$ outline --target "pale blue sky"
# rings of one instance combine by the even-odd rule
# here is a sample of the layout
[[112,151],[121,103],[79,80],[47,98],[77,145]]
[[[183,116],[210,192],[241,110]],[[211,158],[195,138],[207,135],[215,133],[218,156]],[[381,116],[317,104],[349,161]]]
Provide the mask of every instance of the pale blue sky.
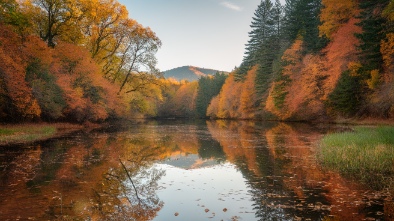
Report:
[[158,60],[158,68],[162,71],[182,66],[189,65],[226,71],[231,71],[235,66],[239,66],[242,61],[244,53],[244,47],[248,40],[248,35],[251,20],[260,0],[119,0],[120,3],[126,5],[129,12],[129,17],[134,19],[144,26],[149,26],[157,35],[161,40],[163,44],[156,56]]

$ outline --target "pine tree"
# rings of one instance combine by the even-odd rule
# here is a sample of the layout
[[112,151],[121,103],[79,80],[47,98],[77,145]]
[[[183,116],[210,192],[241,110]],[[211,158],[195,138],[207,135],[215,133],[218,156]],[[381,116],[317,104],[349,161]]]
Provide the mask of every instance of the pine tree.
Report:
[[318,28],[320,24],[320,20],[319,16],[322,5],[320,0],[300,0],[300,7],[301,11],[300,12],[303,19],[304,42],[305,47],[308,52],[316,52],[323,48],[326,44],[327,40],[323,37],[319,37],[319,30]]
[[226,74],[217,72],[214,76],[201,77],[198,82],[198,88],[196,100],[196,112],[198,117],[206,117],[206,115],[207,109],[213,97],[214,97],[219,94],[220,91],[224,83],[227,76]]
[[265,0],[260,3],[255,13],[250,26],[253,29],[249,33],[250,40],[246,46],[246,51],[245,53],[248,60],[253,63],[258,63],[262,59],[261,55],[265,48],[266,50],[268,39],[273,35],[274,29],[273,31],[272,9],[273,5],[270,0]]
[[299,13],[297,12],[299,3],[300,0],[286,0],[286,2],[283,10],[285,15],[283,22],[283,27],[284,37],[289,46],[296,39],[302,26],[302,19]]
[[299,36],[303,37],[306,53],[319,51],[323,47],[325,46],[328,41],[323,37],[319,37],[319,31],[318,26],[320,25],[320,21],[319,16],[322,5],[320,0],[286,0],[286,4],[284,8],[285,15],[284,24],[284,35],[288,45],[292,44],[297,37]]
[[272,11],[273,5],[270,0],[262,0],[255,12],[250,26],[252,29],[249,33],[250,38],[246,46],[245,51],[245,55],[242,63],[235,76],[237,80],[243,79],[249,69],[255,65],[263,62],[266,58],[265,52],[268,48],[269,44],[269,39],[275,32],[273,28],[274,22],[272,18]]
[[263,94],[268,88],[272,73],[272,65],[275,58],[277,57],[280,46],[281,23],[282,17],[282,7],[279,1],[276,0],[275,5],[269,0],[262,0],[255,12],[250,26],[252,29],[249,33],[250,38],[245,49],[245,56],[243,62],[237,71],[235,76],[236,80],[243,80],[248,70],[250,70],[253,66],[258,65],[258,71],[256,79],[256,90],[259,95]]
[[272,10],[274,27],[275,31],[276,41],[276,49],[280,50],[280,46],[282,34],[282,25],[284,18],[284,13],[283,15],[284,9],[279,0],[275,0],[275,4]]
[[360,39],[361,43],[359,47],[361,51],[361,58],[366,65],[365,66],[366,70],[380,69],[383,62],[382,57],[380,51],[380,47],[381,41],[386,35],[384,28],[385,23],[386,19],[382,17],[380,13],[375,13],[376,9],[385,7],[389,2],[389,0],[369,0],[363,1],[358,5],[362,10],[360,17],[362,20],[358,25],[362,26],[363,31],[362,33],[355,35]]

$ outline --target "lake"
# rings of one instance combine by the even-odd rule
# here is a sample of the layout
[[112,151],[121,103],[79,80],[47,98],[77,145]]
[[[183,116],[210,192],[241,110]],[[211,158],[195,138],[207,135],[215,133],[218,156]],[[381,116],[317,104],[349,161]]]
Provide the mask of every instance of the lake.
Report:
[[347,129],[346,127],[329,125],[289,124],[276,122],[232,121],[172,121],[168,120],[135,123],[119,128],[114,127],[104,130],[78,132],[64,137],[27,145],[0,147],[0,220],[153,220],[157,221],[172,220],[243,220],[247,221],[260,220],[394,220],[394,204],[384,191],[375,191],[344,178],[332,171],[323,170],[319,165],[316,158],[319,140],[325,134]]

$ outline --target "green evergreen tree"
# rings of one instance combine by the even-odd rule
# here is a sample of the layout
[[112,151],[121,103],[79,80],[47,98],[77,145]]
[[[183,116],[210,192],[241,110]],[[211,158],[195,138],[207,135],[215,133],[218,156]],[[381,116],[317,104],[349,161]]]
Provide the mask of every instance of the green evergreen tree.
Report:
[[329,95],[327,104],[337,112],[345,116],[353,116],[358,110],[362,100],[362,84],[361,86],[362,81],[360,76],[351,76],[350,71],[346,71],[342,73],[342,74],[333,92]]
[[236,79],[240,79],[242,80],[248,70],[252,67],[257,64],[263,64],[265,67],[267,62],[269,66],[268,50],[270,45],[269,44],[271,36],[275,34],[274,25],[274,21],[272,17],[272,13],[273,3],[269,0],[262,0],[255,12],[250,26],[252,29],[249,34],[250,39],[246,45],[245,51],[245,55],[242,63],[240,67],[236,73]]
[[304,44],[307,53],[312,52],[312,53],[320,51],[324,47],[328,41],[323,37],[319,37],[319,31],[318,26],[321,24],[319,16],[321,9],[322,5],[321,0],[300,0],[300,6],[301,10],[300,12],[303,19]]
[[288,44],[291,44],[297,37],[302,26],[302,20],[303,20],[300,13],[298,13],[300,0],[286,0],[286,1],[283,11],[284,9],[284,14],[285,14],[283,22],[283,33],[284,38]]
[[219,93],[228,75],[226,74],[217,72],[212,78],[212,76],[202,77],[200,78],[198,84],[199,84],[197,93],[196,102],[196,110],[197,116],[202,118],[206,117],[206,112],[209,105],[213,97],[217,96]]
[[328,40],[323,37],[319,37],[319,32],[318,27],[320,24],[320,20],[319,16],[322,5],[320,0],[286,0],[286,4],[284,8],[285,15],[284,24],[284,35],[288,45],[292,44],[297,37],[300,36],[304,39],[305,52],[308,53],[312,52],[316,52],[323,48],[327,44]]
[[364,64],[364,68],[368,71],[375,69],[381,69],[381,64],[383,63],[382,58],[380,51],[380,47],[381,41],[386,36],[386,32],[385,27],[386,19],[382,17],[380,13],[376,13],[377,9],[381,9],[388,5],[389,0],[365,0],[360,2],[359,6],[362,10],[360,14],[361,22],[357,24],[362,27],[363,31],[362,33],[356,35],[356,37],[360,39],[360,43],[359,47],[361,51],[360,56]]

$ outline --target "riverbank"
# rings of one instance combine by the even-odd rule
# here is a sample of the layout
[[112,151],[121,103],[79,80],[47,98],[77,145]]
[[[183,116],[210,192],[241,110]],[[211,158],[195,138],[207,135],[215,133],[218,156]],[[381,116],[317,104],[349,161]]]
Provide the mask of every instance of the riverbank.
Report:
[[0,146],[5,146],[19,144],[23,144],[35,142],[63,136],[67,134],[82,130],[88,127],[96,127],[92,125],[85,125],[66,123],[30,123],[28,124],[8,124],[0,125]]

